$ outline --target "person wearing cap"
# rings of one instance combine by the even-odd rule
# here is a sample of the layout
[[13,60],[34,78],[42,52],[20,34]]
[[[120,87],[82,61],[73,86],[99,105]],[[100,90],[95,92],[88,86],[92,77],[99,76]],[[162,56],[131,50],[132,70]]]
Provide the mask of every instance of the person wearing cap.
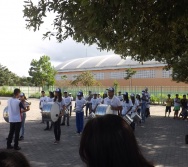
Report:
[[[41,91],[41,95],[39,105],[39,107],[42,113],[43,109],[43,106],[46,102],[47,104],[48,98],[45,94],[45,91]],[[44,123],[43,116],[42,119],[41,123]]]
[[106,90],[103,94],[103,98],[102,96],[103,99],[101,103],[104,104],[104,99],[108,97]]
[[91,105],[92,105],[91,109],[92,107],[91,112],[95,113],[97,107],[100,103],[99,99],[97,97],[97,93],[93,93],[93,98],[91,100]]
[[174,99],[174,119],[177,118],[178,118],[178,114],[180,109],[181,101],[178,94],[176,94],[176,97]]
[[100,103],[101,104],[103,100],[103,99],[100,95],[100,93],[98,93],[97,97]]
[[64,91],[64,100],[65,104],[66,112],[63,117],[63,121],[61,125],[64,126],[65,125],[65,121],[67,117],[67,126],[69,126],[69,113],[71,102],[71,98],[68,96],[67,91]]
[[146,86],[145,91],[145,95],[147,100],[146,105],[146,109],[145,114],[146,118],[149,117],[150,117],[150,92],[149,94],[148,89]]
[[26,113],[26,112],[30,110],[30,107],[28,103],[26,103],[26,99],[27,100],[24,93],[21,93],[20,96],[20,105],[19,103],[21,112],[22,125],[21,123],[20,137],[19,140],[24,140],[25,125]]
[[130,97],[131,97],[131,99],[133,106],[131,110],[131,115],[133,112],[137,112],[137,110],[139,106],[139,104],[135,97],[135,94],[132,93]]
[[77,94],[76,102],[75,103],[76,119],[76,124],[77,132],[78,134],[82,133],[84,125],[84,115],[83,108],[84,108],[86,104],[86,101],[83,97],[82,99],[82,95],[79,91]]
[[121,113],[119,114],[122,116],[124,116],[130,112],[133,106],[131,99],[129,99],[128,92],[125,92],[123,95],[123,101],[122,106],[123,108]]
[[65,103],[62,97],[61,89],[59,88],[58,87],[55,91],[55,93],[54,102],[58,104],[59,106],[60,113],[58,118],[56,122],[54,122],[54,131],[55,139],[54,144],[58,144],[60,142],[61,134],[61,125],[60,127],[61,123],[61,116],[62,118],[64,111],[65,113]]
[[118,115],[119,115],[118,111],[120,111],[121,113],[122,109],[122,105],[120,101],[114,94],[114,88],[111,87],[107,89],[108,91],[108,97],[104,99],[104,104],[110,105],[111,107],[112,112],[113,110],[113,114]]
[[168,97],[165,102],[166,102],[165,116],[166,117],[167,112],[168,114],[168,118],[170,115],[171,111],[171,107],[173,103],[173,99],[172,101],[171,96],[170,94],[167,95]]
[[91,100],[93,96],[91,90],[90,92],[89,90],[88,95],[85,99],[87,102],[85,112],[86,119],[88,116],[88,109],[90,114],[91,112],[91,107],[92,103],[91,105]]
[[137,102],[139,105],[137,109],[137,113],[141,116],[141,111],[142,101],[139,93],[138,95],[137,93],[136,98]]
[[72,108],[72,104],[73,98],[71,93],[69,93],[69,96],[71,100],[70,111],[70,116],[71,118]]

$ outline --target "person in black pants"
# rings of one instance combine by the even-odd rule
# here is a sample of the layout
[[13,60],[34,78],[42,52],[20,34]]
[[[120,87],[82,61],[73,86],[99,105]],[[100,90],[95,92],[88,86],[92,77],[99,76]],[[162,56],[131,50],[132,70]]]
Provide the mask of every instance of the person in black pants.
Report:
[[87,118],[88,116],[88,109],[89,111],[89,115],[91,112],[91,107],[92,105],[91,100],[93,96],[91,90],[90,92],[89,90],[88,95],[86,98],[87,103],[86,104],[86,109],[85,112]]
[[[17,87],[14,91],[14,96],[10,99],[8,101],[8,111],[9,117],[10,129],[7,141],[7,149],[13,149],[13,147],[15,150],[19,150],[22,148],[18,146],[19,135],[21,126],[21,121],[20,106],[20,102],[18,98],[19,98],[20,94],[20,89],[17,89]],[[11,145],[13,139],[13,135],[15,134],[14,141],[14,147]]]
[[61,118],[65,110],[65,103],[62,97],[61,89],[59,88],[58,87],[55,91],[54,103],[55,101],[59,106],[59,108],[61,112],[57,121],[55,122],[54,123],[54,131],[55,139],[54,144],[58,144],[60,140],[61,134],[61,125],[60,127],[61,123]]

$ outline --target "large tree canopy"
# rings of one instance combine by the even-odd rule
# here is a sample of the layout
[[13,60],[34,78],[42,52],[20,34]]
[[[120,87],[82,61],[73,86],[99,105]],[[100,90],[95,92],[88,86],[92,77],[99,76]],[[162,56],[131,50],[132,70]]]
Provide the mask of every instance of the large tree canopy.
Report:
[[[47,16],[47,12],[54,12],[56,15],[53,22],[54,30],[46,32],[43,37],[55,36],[58,41],[60,42],[68,37],[72,37],[75,41],[90,44],[96,43],[101,49],[113,50],[116,54],[120,54],[124,58],[130,56],[134,59],[141,62],[152,59],[166,63],[168,69],[172,68],[177,71],[175,81],[181,75],[176,68],[175,64],[179,64],[181,67],[182,58],[188,58],[188,1],[184,0],[106,0],[39,0],[37,5],[34,5],[31,0],[26,0],[24,8],[24,16],[27,22],[27,28],[33,28],[35,31],[39,29],[41,24],[43,24],[43,19]],[[188,82],[188,74],[177,81]]]
[[50,59],[50,58],[51,57],[43,55],[45,56],[40,57],[40,59],[38,60],[33,59],[30,64],[31,66],[29,70],[29,74],[31,77],[33,82],[36,86],[40,86],[44,87],[45,86],[49,86],[54,85],[55,79],[56,70],[54,68],[51,64]]

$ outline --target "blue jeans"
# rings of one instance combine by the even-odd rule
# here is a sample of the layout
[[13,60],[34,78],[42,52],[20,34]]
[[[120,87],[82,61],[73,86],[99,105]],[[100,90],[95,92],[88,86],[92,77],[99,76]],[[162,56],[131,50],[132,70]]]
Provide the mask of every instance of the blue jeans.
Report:
[[145,114],[146,108],[146,103],[142,103],[141,109],[141,113],[142,121],[145,122],[145,118],[146,118]]
[[21,125],[20,136],[23,136],[24,138],[25,125],[26,113],[24,111],[22,114],[22,120]]
[[76,112],[76,121],[77,133],[79,133],[83,131],[84,123],[84,112]]

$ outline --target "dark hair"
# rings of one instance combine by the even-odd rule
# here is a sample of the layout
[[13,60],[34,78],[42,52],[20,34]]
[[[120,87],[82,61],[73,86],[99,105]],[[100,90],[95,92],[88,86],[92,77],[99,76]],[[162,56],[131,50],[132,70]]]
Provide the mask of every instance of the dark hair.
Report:
[[20,89],[16,88],[14,89],[14,93],[13,93],[15,96],[19,94],[21,92]]
[[128,92],[125,96],[125,93],[123,96],[123,100],[127,102],[125,103],[129,103],[129,101]]
[[137,94],[136,97],[140,102],[141,100],[141,98],[139,94]]
[[28,161],[24,155],[20,152],[12,150],[0,150],[0,166],[3,167],[30,167],[30,165]]
[[41,93],[45,93],[45,91],[41,91]]
[[153,165],[146,160],[143,156],[140,150],[133,132],[131,128],[125,121],[123,118],[116,115],[107,115],[95,118],[88,121],[83,131],[80,143],[79,153],[82,160],[88,167],[145,167],[153,167]]
[[50,93],[49,91],[50,98],[54,98],[54,93],[50,91]]
[[62,93],[60,92],[55,92],[59,95],[56,96],[55,94],[54,101],[55,103],[56,101],[57,99],[59,103],[60,102],[62,101]]
[[103,94],[103,99],[107,97],[108,97],[106,93]]
[[135,96],[131,96],[131,99],[134,106],[135,103]]

